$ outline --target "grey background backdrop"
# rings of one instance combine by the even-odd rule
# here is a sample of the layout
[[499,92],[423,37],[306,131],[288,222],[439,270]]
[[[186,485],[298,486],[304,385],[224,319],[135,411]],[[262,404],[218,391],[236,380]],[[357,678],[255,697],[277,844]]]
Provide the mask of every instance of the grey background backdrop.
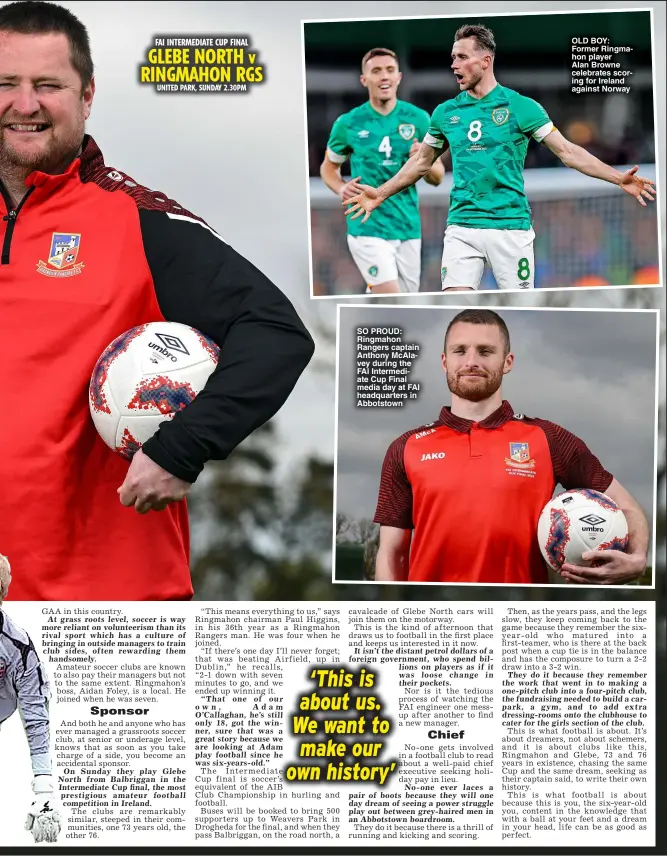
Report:
[[[606,312],[497,309],[509,328],[515,365],[503,382],[503,395],[519,413],[549,419],[578,435],[640,503],[652,522],[653,515],[656,358],[656,312]],[[440,361],[446,327],[459,310],[444,308],[340,308],[340,355],[337,511],[354,518],[373,518],[382,463],[388,445],[405,431],[436,419],[442,406],[452,402]],[[421,349],[409,379],[422,385],[418,400],[407,400],[402,408],[356,408],[356,327],[386,326],[402,328],[404,341],[418,343]]]

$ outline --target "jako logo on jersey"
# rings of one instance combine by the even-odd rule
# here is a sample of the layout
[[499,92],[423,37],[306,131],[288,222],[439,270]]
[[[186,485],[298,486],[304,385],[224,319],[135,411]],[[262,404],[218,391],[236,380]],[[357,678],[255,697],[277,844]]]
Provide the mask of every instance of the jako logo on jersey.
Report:
[[420,431],[416,434],[415,435],[415,440],[417,440],[429,435],[433,433],[435,433],[436,429],[434,428],[430,428],[432,429]]
[[421,461],[436,460],[440,460],[445,458],[446,456],[444,452],[435,452],[433,453],[426,453],[421,455]]
[[364,139],[368,137],[370,132],[367,130],[362,130],[358,132],[358,137]]
[[411,124],[399,124],[398,129],[399,133],[402,138],[407,141],[411,140],[414,136],[416,131],[415,125]]
[[493,122],[497,125],[501,125],[505,123],[509,118],[510,112],[508,108],[495,108],[492,113],[492,118]]
[[81,239],[81,233],[53,233],[48,258],[48,264],[39,259],[37,266],[37,271],[45,276],[56,277],[69,277],[81,273],[84,266],[82,262],[75,264],[80,247]]

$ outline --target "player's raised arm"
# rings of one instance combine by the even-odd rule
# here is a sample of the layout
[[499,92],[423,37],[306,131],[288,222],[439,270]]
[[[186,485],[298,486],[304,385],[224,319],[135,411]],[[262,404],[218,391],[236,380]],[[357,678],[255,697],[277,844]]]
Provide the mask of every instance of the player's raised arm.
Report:
[[383,525],[380,528],[380,538],[378,551],[376,559],[375,578],[376,582],[395,582],[408,580],[410,547],[412,536],[412,531]]
[[425,182],[433,186],[439,186],[443,181],[445,174],[445,167],[442,159],[437,158],[435,162],[429,171],[424,177]]
[[567,140],[558,130],[554,129],[542,141],[561,161],[566,166],[576,170],[586,175],[618,185],[623,191],[636,198],[641,205],[646,206],[646,200],[653,202],[655,197],[655,181],[637,175],[638,167],[636,165],[624,172],[619,171],[603,162],[588,152],[583,148]]
[[395,176],[376,189],[367,185],[361,185],[361,192],[343,203],[348,206],[345,215],[352,215],[352,220],[364,215],[362,222],[366,221],[372,212],[388,198],[415,184],[429,172],[442,152],[423,141],[416,155],[408,160]]
[[[438,156],[430,170],[425,174],[424,179],[425,182],[433,186],[439,186],[443,179],[445,174],[445,169],[444,164],[440,156]],[[410,158],[414,157],[418,152],[420,147],[420,141],[415,141],[410,150]]]

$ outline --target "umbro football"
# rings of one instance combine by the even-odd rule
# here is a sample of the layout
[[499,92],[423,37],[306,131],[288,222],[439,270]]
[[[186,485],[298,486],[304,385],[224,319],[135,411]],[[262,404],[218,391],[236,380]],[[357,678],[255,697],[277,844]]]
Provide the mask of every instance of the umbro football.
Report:
[[100,356],[93,371],[89,387],[89,404],[93,421],[101,437],[108,446],[128,460],[155,433],[160,424],[191,403],[204,386],[217,364],[219,349],[210,339],[191,327],[173,322],[154,322],[135,327],[115,339]]
[[552,499],[542,511],[538,522],[537,535],[542,554],[548,566],[557,572],[565,562],[583,566],[591,566],[591,562],[582,560],[582,554],[587,551],[613,549],[625,551],[628,543],[628,530],[626,518],[621,509],[606,495],[590,489],[577,489],[564,492]]

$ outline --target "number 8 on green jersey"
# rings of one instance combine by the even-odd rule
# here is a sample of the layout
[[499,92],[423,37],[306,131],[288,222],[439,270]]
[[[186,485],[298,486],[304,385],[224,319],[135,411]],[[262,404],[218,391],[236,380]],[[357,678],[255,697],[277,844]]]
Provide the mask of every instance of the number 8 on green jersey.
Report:
[[529,139],[533,138],[540,142],[555,128],[546,112],[537,102],[503,86],[496,85],[485,97],[477,99],[466,91],[438,106],[434,112],[424,142],[437,149],[449,146],[452,155],[453,179],[442,261],[442,288],[461,287],[478,288],[487,262],[491,266],[499,289],[528,289],[534,287],[533,233],[530,209],[524,187],[523,170]]

